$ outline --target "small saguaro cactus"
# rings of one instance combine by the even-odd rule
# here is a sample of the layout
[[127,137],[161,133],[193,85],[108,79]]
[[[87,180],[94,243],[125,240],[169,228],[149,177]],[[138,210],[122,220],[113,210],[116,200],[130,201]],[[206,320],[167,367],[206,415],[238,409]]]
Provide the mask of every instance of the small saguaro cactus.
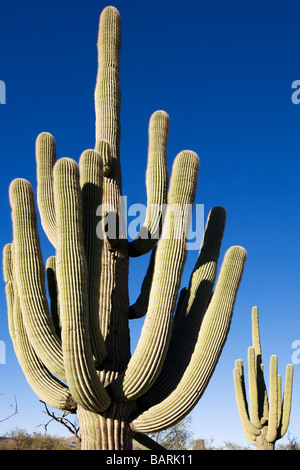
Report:
[[278,366],[277,355],[272,355],[270,359],[269,384],[269,398],[268,396],[264,378],[259,328],[258,310],[256,306],[252,308],[252,337],[253,345],[248,348],[248,371],[249,391],[250,411],[249,413],[245,388],[245,380],[242,360],[236,360],[235,367],[233,372],[237,404],[242,423],[243,430],[248,442],[258,447],[258,450],[274,450],[276,441],[282,438],[286,432],[289,424],[292,394],[293,370],[292,364],[287,364],[283,400],[281,396],[282,392],[281,377],[277,372]]
[[[46,132],[39,135],[36,142],[37,180],[37,202],[43,228],[55,250],[44,267],[40,246],[33,188],[25,179],[15,179],[8,190],[12,210],[13,242],[5,246],[3,256],[10,333],[18,360],[29,383],[40,399],[49,405],[78,415],[82,449],[131,449],[133,439],[144,448],[159,448],[146,434],[173,426],[189,413],[201,397],[216,366],[229,331],[234,305],[246,258],[246,250],[238,245],[227,249],[213,293],[226,215],[222,207],[214,207],[209,215],[200,252],[188,286],[179,292],[187,252],[186,227],[188,221],[184,209],[194,203],[199,165],[198,155],[186,149],[175,157],[168,189],[167,152],[169,117],[165,111],[156,111],[150,118],[149,131],[148,164],[146,178],[148,204],[145,222],[139,235],[131,241],[122,236],[114,237],[103,228],[103,237],[99,236],[97,212],[100,205],[115,214],[120,226],[124,223],[120,209],[122,189],[120,157],[120,87],[119,83],[120,15],[114,7],[106,7],[100,17],[98,48],[98,72],[95,92],[96,130],[95,148],[84,151],[77,162],[69,158],[56,159],[56,143],[53,136]],[[150,263],[138,298],[133,305],[129,305],[128,284],[129,259],[151,252]],[[139,342],[132,356],[130,351],[129,321],[146,315]],[[152,208],[167,205],[165,217]],[[109,220],[104,213],[103,225]]]

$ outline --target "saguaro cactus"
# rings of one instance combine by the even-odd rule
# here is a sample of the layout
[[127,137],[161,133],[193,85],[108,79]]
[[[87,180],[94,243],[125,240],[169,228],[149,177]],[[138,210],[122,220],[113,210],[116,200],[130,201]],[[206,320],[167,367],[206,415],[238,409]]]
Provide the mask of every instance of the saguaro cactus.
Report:
[[[95,149],[85,150],[77,163],[69,158],[56,159],[56,144],[52,135],[45,133],[39,135],[36,142],[37,180],[37,201],[43,228],[55,250],[44,266],[40,247],[33,189],[29,182],[19,178],[13,181],[9,189],[13,226],[13,242],[6,245],[3,254],[10,332],[18,359],[29,383],[40,398],[51,406],[78,414],[83,449],[130,449],[133,437],[142,446],[158,448],[146,433],[171,426],[188,414],[204,392],[219,358],[229,330],[234,305],[247,253],[242,247],[234,246],[227,251],[212,295],[225,220],[225,210],[221,207],[214,207],[209,215],[201,249],[188,287],[183,289],[177,302],[186,255],[186,207],[194,203],[199,163],[197,154],[187,150],[179,153],[174,162],[169,186],[166,160],[169,123],[169,117],[165,111],[156,111],[150,118],[148,162],[146,178],[148,204],[146,219],[139,235],[131,242],[120,236],[116,238],[103,229],[103,237],[99,236],[98,206],[107,207],[102,219],[107,222],[109,213],[115,214],[119,225],[123,224],[120,204],[122,189],[119,148],[120,140],[120,92],[119,81],[120,15],[114,7],[108,7],[100,14],[98,72],[95,94],[96,124]],[[150,264],[137,301],[130,307],[128,292],[128,260],[151,251]],[[134,354],[130,355],[129,321],[144,315],[145,319],[140,338]],[[165,218],[155,208],[167,203]],[[156,234],[161,234],[158,244]]]
[[286,368],[286,377],[283,401],[281,397],[281,378],[277,371],[277,355],[272,355],[270,359],[269,398],[268,398],[263,371],[262,357],[259,328],[258,310],[256,306],[252,308],[252,335],[253,345],[248,348],[248,372],[250,407],[250,414],[248,408],[245,387],[243,364],[243,360],[237,360],[233,372],[237,403],[245,436],[250,443],[257,446],[258,450],[275,450],[275,441],[282,438],[286,432],[289,424],[291,405],[293,373],[293,368],[292,364],[288,364]]

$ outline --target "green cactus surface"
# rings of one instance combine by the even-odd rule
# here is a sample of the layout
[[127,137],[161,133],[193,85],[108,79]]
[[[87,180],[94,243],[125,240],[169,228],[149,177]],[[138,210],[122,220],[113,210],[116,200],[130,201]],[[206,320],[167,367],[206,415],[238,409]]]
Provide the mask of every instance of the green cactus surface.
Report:
[[[161,449],[147,434],[174,425],[188,414],[202,396],[213,373],[228,335],[235,302],[246,259],[246,249],[234,245],[227,250],[218,275],[217,269],[226,216],[223,207],[212,207],[208,217],[202,243],[188,287],[181,288],[182,276],[187,254],[187,238],[189,217],[184,208],[192,207],[195,201],[199,164],[199,157],[192,150],[183,150],[175,157],[170,178],[167,169],[167,147],[169,131],[169,115],[160,109],[150,117],[146,186],[148,206],[144,223],[138,236],[129,241],[118,230],[124,223],[121,207],[122,186],[120,152],[120,52],[121,30],[120,14],[113,6],[104,9],[100,17],[98,45],[98,71],[95,92],[96,128],[94,149],[88,149],[78,156],[78,162],[68,157],[58,158],[55,138],[45,131],[36,138],[37,188],[36,200],[42,227],[53,247],[53,252],[44,265],[40,244],[33,186],[23,178],[14,179],[8,189],[12,215],[13,239],[3,249],[3,267],[6,289],[9,330],[18,360],[28,382],[40,399],[53,407],[78,415],[82,449],[122,450],[131,448],[133,440],[144,449]],[[138,298],[130,306],[128,291],[129,260],[151,252],[150,261]],[[144,322],[136,350],[131,354],[129,322],[142,317]],[[109,220],[115,221],[116,236],[106,229]],[[166,206],[165,215],[158,208]],[[99,214],[99,206],[105,211]]]
[[270,359],[269,384],[269,397],[265,383],[262,359],[262,353],[260,340],[258,310],[256,306],[252,308],[252,335],[253,345],[248,348],[248,371],[249,393],[249,410],[246,396],[244,370],[242,360],[237,360],[233,372],[237,404],[242,423],[244,433],[248,441],[260,450],[274,450],[276,441],[282,438],[288,429],[291,408],[293,373],[293,368],[292,364],[288,364],[286,368],[286,376],[283,400],[281,396],[281,377],[278,373],[278,361],[276,355],[272,355]]

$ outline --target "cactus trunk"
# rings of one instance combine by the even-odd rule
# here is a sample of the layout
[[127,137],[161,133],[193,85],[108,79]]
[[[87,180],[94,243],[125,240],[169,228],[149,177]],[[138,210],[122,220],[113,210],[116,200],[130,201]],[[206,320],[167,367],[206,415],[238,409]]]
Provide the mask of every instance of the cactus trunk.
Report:
[[[120,68],[119,59],[121,35],[120,14],[114,7],[106,7],[100,17],[98,48],[98,72],[95,93],[96,127],[95,148],[84,151],[77,162],[69,158],[56,159],[56,143],[53,136],[46,132],[39,135],[36,142],[37,184],[37,201],[43,228],[54,248],[54,253],[47,261],[45,269],[40,247],[33,189],[28,181],[21,179],[13,180],[9,189],[13,227],[13,241],[4,247],[3,264],[10,332],[16,354],[27,380],[40,399],[57,408],[78,415],[83,449],[131,450],[133,438],[142,448],[160,449],[146,434],[174,425],[188,414],[202,396],[216,366],[229,332],[235,301],[246,258],[246,250],[238,245],[228,248],[217,279],[217,266],[227,212],[220,206],[210,211],[200,251],[188,286],[179,291],[187,252],[187,238],[191,207],[195,200],[199,161],[195,152],[188,150],[181,151],[174,160],[170,181],[167,169],[167,147],[169,128],[169,115],[164,111],[156,111],[150,118],[146,182],[148,206],[144,223],[139,235],[131,241],[126,239],[123,233],[121,164],[120,159]],[[150,263],[137,301],[129,306],[128,283],[129,260],[151,252]],[[146,316],[139,341],[132,357],[130,349],[129,320]],[[161,211],[166,205],[165,218]]]
[[106,412],[101,414],[88,411],[82,407],[78,407],[77,414],[79,420],[81,443],[81,450],[132,450],[133,434],[127,424],[129,415],[132,408],[132,406],[125,404],[113,404]]

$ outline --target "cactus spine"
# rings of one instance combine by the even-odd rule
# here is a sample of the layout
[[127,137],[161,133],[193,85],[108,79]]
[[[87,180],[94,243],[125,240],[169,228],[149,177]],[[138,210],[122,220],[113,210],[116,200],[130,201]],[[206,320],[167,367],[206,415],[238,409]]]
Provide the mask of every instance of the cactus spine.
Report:
[[[106,7],[100,17],[98,48],[98,72],[95,92],[96,126],[95,148],[83,151],[78,164],[68,157],[57,159],[55,138],[46,132],[39,135],[36,141],[37,185],[37,202],[43,228],[54,248],[54,254],[47,261],[45,270],[40,247],[33,189],[29,182],[18,178],[11,183],[9,190],[13,227],[13,242],[6,245],[3,252],[3,263],[10,333],[19,362],[30,385],[42,400],[55,407],[78,414],[83,449],[130,449],[133,438],[144,448],[159,448],[145,433],[168,427],[182,419],[200,399],[216,366],[228,333],[236,297],[247,253],[242,247],[233,246],[226,253],[213,295],[218,260],[226,215],[222,207],[214,207],[209,214],[201,250],[188,286],[182,290],[177,303],[186,254],[187,217],[184,208],[194,203],[199,165],[198,155],[186,149],[175,157],[169,187],[166,157],[170,117],[163,111],[154,112],[149,123],[149,143],[146,179],[148,206],[145,222],[138,237],[129,243],[124,237],[115,238],[105,233],[104,240],[98,236],[97,209],[101,204],[114,214],[119,224],[123,224],[120,203],[122,192],[120,157],[120,87],[119,83],[120,15],[114,7]],[[128,292],[128,267],[130,258],[139,256],[152,251],[149,267],[138,300],[130,307]],[[134,354],[130,355],[129,321],[144,315],[145,319],[140,339]],[[168,203],[163,225],[161,213],[152,209]],[[156,234],[162,235],[158,244]],[[47,298],[47,284],[50,303]]]
[[248,411],[247,399],[246,397],[243,364],[243,360],[237,360],[233,372],[237,404],[242,423],[244,433],[248,441],[252,444],[257,446],[258,450],[275,450],[275,441],[282,438],[286,432],[289,424],[291,406],[293,373],[293,368],[292,364],[288,364],[286,368],[286,376],[283,400],[281,398],[281,377],[277,374],[278,363],[276,355],[272,355],[270,359],[269,386],[269,396],[268,398],[263,372],[262,355],[260,339],[258,312],[257,306],[252,308],[252,333],[253,345],[248,348],[248,360],[249,402],[250,406]]

